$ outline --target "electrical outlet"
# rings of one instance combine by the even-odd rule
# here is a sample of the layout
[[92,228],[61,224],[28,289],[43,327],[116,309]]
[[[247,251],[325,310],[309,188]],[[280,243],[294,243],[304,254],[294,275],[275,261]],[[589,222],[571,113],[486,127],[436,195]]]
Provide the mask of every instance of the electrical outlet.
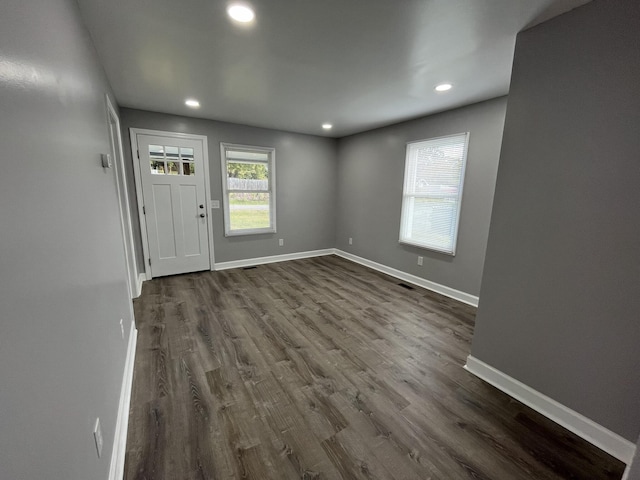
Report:
[[102,453],[103,443],[103,439],[101,430],[100,419],[98,418],[97,417],[93,433],[98,456],[100,458]]
[[120,322],[120,327],[122,339],[126,338],[125,337],[125,334],[123,322],[123,320],[121,317]]
[[280,247],[284,246],[284,239],[279,239],[279,246],[282,246]]
[[353,240],[350,236],[348,240],[349,245],[352,245],[353,244]]
[[423,264],[423,258],[422,256],[418,256],[417,264],[418,266],[422,266]]

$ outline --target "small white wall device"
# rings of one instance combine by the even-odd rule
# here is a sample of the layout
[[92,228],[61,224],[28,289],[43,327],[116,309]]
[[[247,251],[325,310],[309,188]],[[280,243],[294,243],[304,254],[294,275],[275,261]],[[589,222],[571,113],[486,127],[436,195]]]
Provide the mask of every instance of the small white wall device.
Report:
[[110,154],[102,153],[101,156],[102,164],[103,168],[111,168],[112,166],[111,156]]

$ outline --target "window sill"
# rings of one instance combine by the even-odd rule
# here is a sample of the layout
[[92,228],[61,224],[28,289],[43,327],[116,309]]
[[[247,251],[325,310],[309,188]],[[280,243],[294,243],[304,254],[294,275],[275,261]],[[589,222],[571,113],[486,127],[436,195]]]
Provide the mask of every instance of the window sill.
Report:
[[400,244],[409,245],[414,247],[418,247],[426,250],[450,256],[455,257],[455,248],[453,251],[449,251],[421,244],[417,242],[413,242],[409,240],[402,239],[398,241]]
[[251,235],[256,235],[265,234],[276,233],[276,228],[267,228],[265,229],[255,229],[237,230],[225,232],[225,237],[231,237]]

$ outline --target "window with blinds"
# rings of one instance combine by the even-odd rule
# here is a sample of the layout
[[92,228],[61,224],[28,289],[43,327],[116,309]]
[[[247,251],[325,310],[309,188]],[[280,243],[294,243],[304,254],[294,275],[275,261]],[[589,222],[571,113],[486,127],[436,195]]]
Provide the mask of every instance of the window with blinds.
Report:
[[456,244],[465,170],[469,133],[463,133],[454,135],[416,142],[407,144],[402,209],[400,235],[399,242],[426,248],[455,256]]
[[275,149],[271,148],[246,146],[221,143],[225,230],[225,235],[229,236],[268,233],[276,232],[275,211]]

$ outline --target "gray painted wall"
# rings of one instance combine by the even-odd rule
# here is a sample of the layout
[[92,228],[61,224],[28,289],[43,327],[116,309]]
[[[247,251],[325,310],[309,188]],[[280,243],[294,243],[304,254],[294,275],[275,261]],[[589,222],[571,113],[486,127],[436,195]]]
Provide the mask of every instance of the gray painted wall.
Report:
[[[184,117],[123,108],[121,114],[126,163],[130,169],[129,178],[133,178],[129,131],[130,127],[204,135],[208,138],[212,199],[223,201],[222,192],[220,142],[272,147],[276,148],[276,189],[277,233],[231,237],[224,237],[223,209],[213,209],[211,218],[213,222],[215,263],[235,260],[329,248],[333,248],[335,240],[336,182],[337,143],[335,139],[246,126],[216,121]],[[138,219],[136,200],[132,198],[133,218]],[[139,226],[137,225],[137,244],[141,245]],[[277,241],[284,238],[284,247],[279,247]],[[141,249],[137,258],[143,259]],[[135,191],[132,184],[131,192]]]
[[[336,242],[337,248],[443,285],[474,295],[479,293],[491,212],[506,106],[505,97],[339,139],[338,200]],[[470,139],[461,213],[456,257],[398,243],[403,185],[406,142],[470,131]],[[417,256],[424,256],[423,267],[417,266]],[[348,237],[353,237],[353,246],[348,244]]]
[[640,357],[637,350],[640,344],[640,136],[638,130],[640,123],[640,4],[634,0],[598,0],[518,35],[512,81],[486,261],[472,355],[634,442],[640,430]]
[[[101,168],[99,153],[110,151],[105,96],[109,89],[73,0],[4,0],[0,17],[0,140],[3,170],[0,184],[0,479],[107,479],[128,340],[121,338],[119,320],[124,319],[127,336],[131,321],[114,171]],[[92,434],[95,418],[99,416],[103,426],[104,444],[103,457],[98,460]]]

